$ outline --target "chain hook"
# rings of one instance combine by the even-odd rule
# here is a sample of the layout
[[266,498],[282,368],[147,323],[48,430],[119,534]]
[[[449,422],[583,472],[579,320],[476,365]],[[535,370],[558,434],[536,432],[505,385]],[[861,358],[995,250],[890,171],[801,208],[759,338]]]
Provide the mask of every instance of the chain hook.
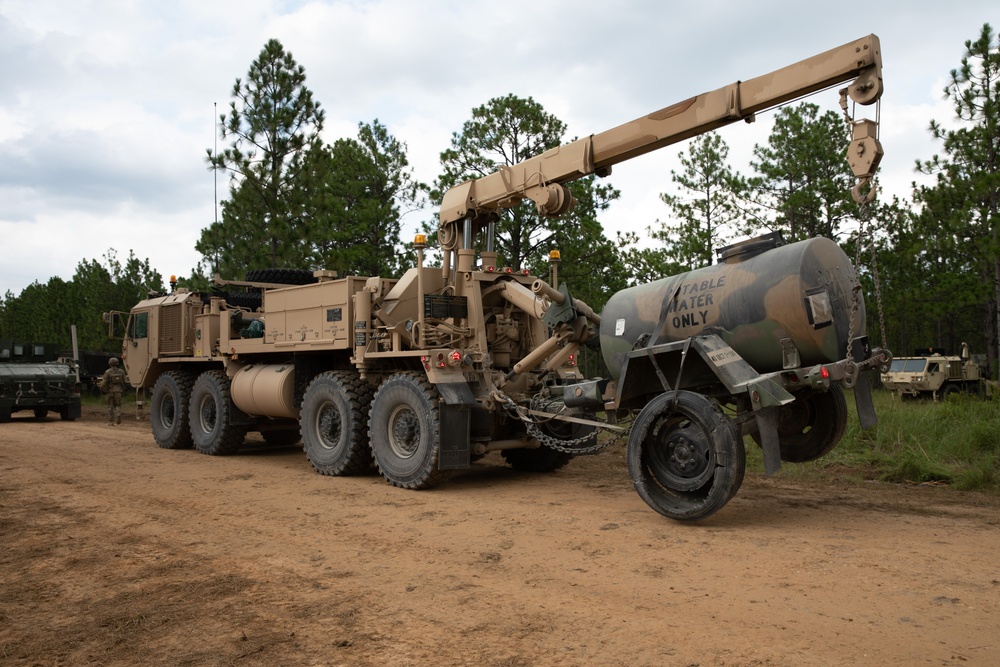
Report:
[[[874,179],[866,178],[861,178],[851,189],[852,196],[856,203],[863,206],[871,203],[875,198],[877,191],[877,185]],[[869,188],[866,192],[862,192],[862,188],[866,186]]]

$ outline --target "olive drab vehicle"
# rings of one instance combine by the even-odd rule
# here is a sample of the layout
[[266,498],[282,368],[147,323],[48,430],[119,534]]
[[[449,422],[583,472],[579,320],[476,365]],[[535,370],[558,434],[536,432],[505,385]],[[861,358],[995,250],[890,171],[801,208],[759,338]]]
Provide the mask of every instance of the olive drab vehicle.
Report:
[[[151,392],[150,411],[154,440],[163,448],[195,447],[208,455],[236,452],[248,431],[260,431],[267,442],[302,442],[308,459],[319,473],[342,476],[376,466],[390,484],[411,489],[430,487],[488,452],[497,450],[515,468],[534,471],[556,470],[578,454],[596,450],[598,428],[624,434],[623,417],[636,416],[628,441],[629,469],[639,494],[657,511],[676,520],[702,519],[720,509],[739,490],[745,466],[741,432],[753,435],[763,447],[768,474],[783,460],[802,461],[821,456],[838,442],[847,422],[842,386],[854,386],[863,425],[875,423],[862,372],[889,359],[886,352],[871,349],[864,335],[864,309],[851,263],[832,241],[817,239],[785,246],[776,238],[760,239],[726,250],[720,265],[628,290],[612,298],[602,316],[573,296],[567,284],[502,268],[494,246],[494,225],[504,209],[530,197],[541,216],[559,216],[574,204],[565,184],[587,175],[607,176],[615,164],[742,119],[831,86],[846,83],[840,103],[874,104],[882,94],[880,41],[872,35],[773,72],[693,97],[597,135],[591,135],[447,191],[440,208],[441,269],[424,266],[425,239],[417,236],[415,266],[396,279],[331,275],[248,274],[246,282],[220,281],[232,292],[194,293],[180,289],[139,302],[130,312],[122,355],[131,385]],[[875,194],[872,178],[882,154],[874,121],[849,119],[853,130],[848,159],[857,178],[854,198],[865,203]],[[598,335],[613,378],[585,379],[576,364],[578,350]]]
[[63,421],[74,421],[81,416],[80,386],[77,377],[77,370],[72,361],[56,361],[55,344],[27,344],[6,340],[0,340],[0,422],[9,422],[12,414],[21,411],[31,411],[36,419],[43,419],[51,412],[57,413]]

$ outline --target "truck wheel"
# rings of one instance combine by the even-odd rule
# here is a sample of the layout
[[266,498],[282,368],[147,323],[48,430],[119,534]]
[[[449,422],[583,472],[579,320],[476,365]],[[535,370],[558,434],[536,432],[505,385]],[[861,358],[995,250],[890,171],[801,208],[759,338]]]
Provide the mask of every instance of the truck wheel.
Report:
[[150,418],[153,436],[159,447],[169,449],[187,449],[193,446],[188,418],[191,390],[193,379],[188,373],[172,371],[161,375],[154,384],[150,404]]
[[230,380],[224,371],[214,370],[202,373],[195,382],[191,392],[190,409],[190,427],[192,442],[199,452],[209,455],[229,455],[237,452],[243,443],[246,435],[246,427],[231,424]]
[[314,378],[307,388],[303,398],[300,420],[303,448],[313,468],[321,474],[335,476],[363,473],[372,468],[372,454],[367,442],[368,414],[372,398],[372,388],[354,372],[344,371],[328,371],[320,374]]
[[59,411],[61,421],[75,421],[77,417],[73,410],[74,406],[68,405],[63,405]]
[[678,391],[676,405],[671,405],[675,396],[673,391],[659,395],[641,410],[632,427],[627,446],[628,469],[636,489],[642,499],[658,513],[676,520],[697,520],[706,518],[720,509],[736,494],[743,480],[745,469],[745,453],[739,431],[733,421],[727,417],[714,399],[688,391]]
[[35,419],[41,420],[46,418],[49,412],[47,408],[42,407],[38,407],[33,409]]
[[440,441],[439,395],[435,387],[416,374],[397,374],[382,384],[374,396],[370,413],[369,437],[374,459],[383,477],[394,486],[412,489],[422,489],[431,487],[447,478],[451,472],[437,469]]
[[941,390],[940,399],[941,401],[945,401],[949,400],[956,394],[960,392],[960,389],[956,385],[952,384],[948,384]]
[[[777,422],[780,457],[783,462],[800,463],[815,460],[829,453],[841,440],[845,432],[848,414],[846,400],[839,385],[833,385],[827,392],[816,392],[779,408]],[[760,445],[759,432],[751,436]]]
[[507,463],[517,470],[527,472],[550,472],[560,469],[569,463],[573,455],[543,446],[535,449],[509,449],[501,450],[501,455]]

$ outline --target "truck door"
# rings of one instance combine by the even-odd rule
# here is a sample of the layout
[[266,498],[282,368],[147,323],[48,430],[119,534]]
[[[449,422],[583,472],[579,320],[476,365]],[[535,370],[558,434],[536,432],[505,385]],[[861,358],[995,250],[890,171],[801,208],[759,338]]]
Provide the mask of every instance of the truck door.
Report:
[[141,385],[146,371],[149,366],[149,311],[141,311],[131,313],[127,324],[125,338],[123,342],[122,361],[126,370],[130,384],[137,386]]

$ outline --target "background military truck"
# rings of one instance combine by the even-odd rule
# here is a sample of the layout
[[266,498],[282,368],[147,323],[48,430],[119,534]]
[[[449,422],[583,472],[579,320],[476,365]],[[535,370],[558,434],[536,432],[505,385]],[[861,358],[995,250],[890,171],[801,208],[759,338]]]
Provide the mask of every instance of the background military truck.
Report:
[[967,343],[962,342],[960,356],[950,355],[940,348],[926,348],[915,350],[914,356],[894,358],[887,372],[880,375],[884,388],[903,397],[924,397],[936,400],[943,399],[960,392],[985,395],[985,384],[979,364],[975,361]]
[[73,421],[81,415],[80,391],[75,367],[70,363],[52,361],[56,355],[56,346],[52,344],[19,343],[9,340],[0,340],[0,422],[10,421],[12,413],[31,410],[36,418],[45,418],[50,411],[58,413],[63,420]]
[[[629,438],[630,472],[641,495],[655,510],[675,519],[700,519],[720,509],[739,490],[745,465],[741,432],[757,434],[769,474],[785,460],[807,460],[827,452],[841,437],[848,414],[838,384],[855,385],[863,426],[875,422],[871,401],[858,374],[885,359],[864,337],[864,307],[850,261],[832,241],[820,239],[784,246],[778,238],[759,239],[724,250],[721,265],[629,290],[611,299],[603,317],[572,296],[564,283],[502,268],[494,248],[494,225],[503,209],[529,197],[541,215],[557,216],[574,205],[566,183],[590,174],[606,176],[615,164],[739,120],[752,121],[755,113],[846,81],[840,100],[872,105],[882,95],[881,56],[877,37],[872,35],[769,74],[696,96],[600,134],[591,135],[447,191],[440,207],[441,268],[424,267],[424,239],[417,236],[415,265],[397,279],[332,275],[318,270],[306,285],[253,274],[244,282],[229,281],[232,295],[176,291],[139,302],[130,312],[121,354],[132,386],[151,390],[150,415],[154,439],[163,448],[195,447],[208,455],[236,452],[249,430],[259,431],[268,442],[302,442],[311,465],[322,474],[344,475],[375,465],[390,484],[415,490],[431,486],[490,451],[499,451],[509,464],[530,471],[555,470],[577,454],[597,448],[595,429],[624,430],[615,424],[629,413],[637,417]],[[862,202],[882,153],[873,121],[854,121],[849,161],[859,181],[853,193]],[[580,347],[593,340],[598,331],[611,379],[584,380],[575,363]],[[245,301],[246,290],[260,290],[260,304]]]

